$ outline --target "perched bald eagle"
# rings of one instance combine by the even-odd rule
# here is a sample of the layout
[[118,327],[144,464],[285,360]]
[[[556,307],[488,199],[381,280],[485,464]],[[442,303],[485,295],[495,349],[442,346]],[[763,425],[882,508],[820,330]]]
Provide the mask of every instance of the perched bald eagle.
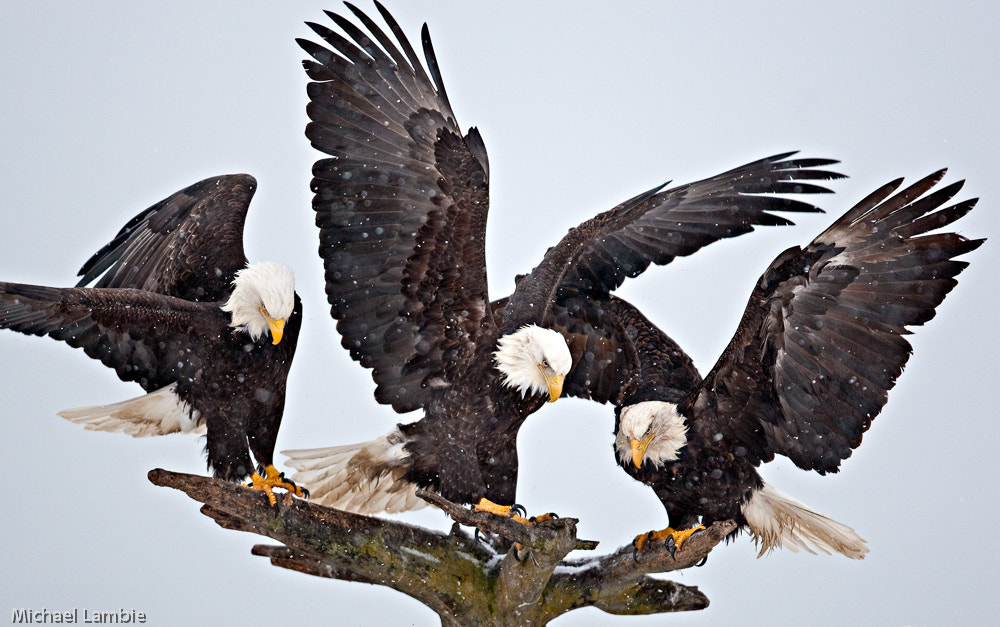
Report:
[[[116,404],[63,411],[61,415],[90,429],[126,432],[136,437],[207,428],[207,463],[217,477],[236,482],[252,474],[252,487],[265,491],[274,503],[273,486],[303,494],[273,466],[273,451],[283,411],[287,378],[303,316],[291,269],[273,262],[248,263],[243,250],[243,223],[257,183],[252,176],[240,174],[209,178],[180,191],[140,213],[82,267],[79,286],[70,289],[0,282],[0,328],[62,340],[115,370],[122,380],[138,382],[149,394]],[[261,467],[255,473],[250,451]]]
[[328,297],[342,342],[354,359],[373,371],[376,399],[401,413],[422,409],[423,417],[368,443],[287,453],[297,481],[309,486],[315,501],[364,513],[411,509],[423,505],[414,488],[429,488],[450,500],[505,515],[514,503],[518,468],[515,436],[526,417],[564,392],[589,398],[606,395],[627,373],[605,371],[591,382],[587,375],[603,366],[584,362],[591,339],[561,333],[558,319],[575,315],[561,303],[562,292],[574,290],[598,300],[653,263],[664,264],[712,242],[751,231],[754,225],[791,223],[768,211],[818,211],[812,205],[773,195],[782,192],[812,193],[829,191],[807,181],[840,177],[819,167],[835,163],[824,159],[789,159],[790,153],[759,160],[706,180],[664,191],[660,185],[571,230],[531,273],[518,279],[515,294],[492,305],[488,297],[484,242],[489,201],[489,166],[484,142],[475,127],[463,134],[449,103],[426,25],[421,36],[426,70],[396,21],[376,2],[391,36],[364,13],[348,3],[364,30],[342,16],[328,13],[347,37],[318,24],[309,25],[330,47],[298,40],[314,60],[304,62],[310,79],[307,135],[315,148],[331,156],[314,164],[312,188]]
[[632,352],[639,366],[617,413],[615,449],[619,464],[633,477],[651,486],[668,512],[670,528],[637,537],[637,549],[650,539],[680,543],[703,524],[732,519],[756,538],[761,555],[777,547],[839,553],[861,559],[868,551],[866,543],[854,530],[815,511],[763,481],[756,468],[780,453],[803,469],[834,473],[862,442],[862,436],[880,412],[912,352],[907,327],[925,324],[957,282],[955,277],[969,264],[954,258],[977,249],[985,240],[971,240],[952,232],[928,233],[951,224],[973,209],[975,198],[944,207],[962,188],[962,181],[931,191],[944,174],[942,170],[892,195],[903,181],[896,180],[871,193],[804,248],[792,247],[776,257],[755,286],[733,339],[703,381],[691,367],[683,378],[672,368],[665,378],[660,356],[665,353],[676,359],[676,346],[646,319],[631,318]]

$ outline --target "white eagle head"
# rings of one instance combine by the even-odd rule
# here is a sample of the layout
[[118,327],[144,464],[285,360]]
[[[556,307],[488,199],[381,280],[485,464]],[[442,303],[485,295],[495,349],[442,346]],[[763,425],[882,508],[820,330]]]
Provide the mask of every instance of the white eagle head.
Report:
[[510,334],[503,336],[498,342],[498,349],[493,353],[497,369],[504,375],[503,384],[520,391],[523,397],[529,394],[549,393],[550,403],[561,396],[564,379],[572,367],[572,358],[564,337],[556,331],[533,325],[527,325]]
[[222,309],[231,315],[230,326],[248,333],[254,342],[269,331],[274,345],[281,341],[286,321],[292,313],[294,306],[294,274],[290,268],[275,262],[256,262],[237,272],[233,284],[233,290],[227,302],[222,305]]
[[677,406],[671,403],[656,401],[646,401],[624,407],[621,412],[619,429],[616,435],[615,447],[619,458],[624,465],[631,461],[637,468],[641,468],[644,462],[648,462],[658,467],[667,462],[677,460],[680,449],[686,445],[687,426],[683,417],[677,413]]

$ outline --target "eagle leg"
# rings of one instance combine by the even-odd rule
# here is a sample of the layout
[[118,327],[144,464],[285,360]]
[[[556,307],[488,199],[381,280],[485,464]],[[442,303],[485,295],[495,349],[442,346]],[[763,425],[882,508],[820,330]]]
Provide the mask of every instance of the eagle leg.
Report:
[[659,531],[651,531],[647,533],[637,535],[633,542],[636,552],[641,551],[643,546],[650,541],[661,541],[666,543],[670,548],[670,552],[672,556],[676,550],[680,548],[685,540],[696,532],[705,529],[704,525],[699,525],[690,529],[677,531],[670,527]]
[[293,494],[302,498],[308,498],[309,494],[308,490],[298,486],[292,481],[286,478],[283,473],[277,470],[274,466],[269,464],[267,467],[258,467],[257,471],[251,476],[251,483],[245,485],[246,487],[263,492],[267,495],[269,502],[273,507],[276,503],[276,498],[273,492],[273,488],[281,488]]
[[496,515],[510,518],[524,525],[532,525],[533,523],[523,516],[516,512],[526,513],[523,507],[519,505],[507,506],[499,505],[490,501],[484,497],[475,505],[474,510],[480,512],[487,512]]

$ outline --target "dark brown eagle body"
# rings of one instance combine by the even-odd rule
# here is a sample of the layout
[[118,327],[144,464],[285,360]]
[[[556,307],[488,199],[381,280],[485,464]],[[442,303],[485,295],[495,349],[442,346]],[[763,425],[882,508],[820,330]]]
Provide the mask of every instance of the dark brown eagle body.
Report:
[[[486,355],[482,363],[488,367],[470,371],[467,378],[470,384],[458,383],[455,390],[433,395],[421,420],[398,427],[407,437],[406,448],[413,461],[406,478],[420,487],[429,487],[451,501],[476,503],[483,496],[496,504],[511,504],[515,502],[518,471],[517,454],[517,434],[523,422],[546,402],[543,397],[535,395],[522,397],[520,393],[503,385],[499,375],[493,366],[492,355]],[[469,471],[457,472],[457,469],[478,469],[478,474]],[[481,387],[485,380],[489,387]]]
[[[863,540],[849,528],[816,512],[766,484],[755,469],[780,453],[803,469],[834,473],[861,443],[863,435],[884,406],[911,353],[908,328],[929,321],[968,263],[954,258],[977,249],[985,240],[970,240],[956,233],[929,233],[962,218],[975,204],[975,199],[945,206],[961,189],[962,181],[934,190],[943,170],[895,193],[901,179],[884,186],[855,206],[805,248],[792,247],[778,256],[757,282],[733,339],[708,375],[684,394],[650,392],[662,375],[648,355],[668,339],[651,324],[634,346],[639,373],[616,412],[616,458],[627,473],[652,487],[665,507],[674,531],[731,518],[755,535],[764,552],[779,546],[837,552],[859,559],[868,551]],[[644,413],[649,406],[652,418],[626,418],[626,412]]]
[[[247,174],[208,178],[174,194],[137,215],[81,268],[82,281],[72,289],[0,283],[0,327],[35,335],[46,335],[78,348],[113,369],[123,381],[134,381],[151,395],[123,403],[119,424],[133,420],[155,421],[160,414],[206,424],[208,464],[216,476],[233,481],[245,478],[255,470],[250,451],[262,466],[272,465],[274,446],[283,411],[287,378],[301,325],[302,312],[300,298],[291,291],[282,341],[275,346],[267,332],[254,340],[246,331],[231,327],[231,315],[221,308],[232,296],[238,272],[249,272],[242,242],[243,224],[257,182]],[[179,429],[171,427],[154,427],[153,433],[167,433]],[[102,407],[64,411],[91,414]],[[125,429],[93,426],[93,422],[79,419],[90,428]],[[81,287],[93,281],[96,287]]]
[[[519,387],[498,370],[498,346],[528,325],[559,331],[574,314],[597,319],[596,310],[627,277],[637,276],[652,263],[664,264],[715,241],[752,231],[755,225],[791,224],[770,211],[818,211],[814,206],[774,194],[826,192],[812,182],[841,176],[822,169],[833,160],[789,158],[791,153],[762,159],[699,182],[662,191],[662,184],[572,229],[530,273],[518,279],[515,293],[498,304],[488,298],[484,243],[489,199],[489,164],[484,142],[475,127],[463,134],[449,103],[426,25],[421,36],[425,66],[389,12],[375,3],[389,31],[354,6],[347,5],[362,27],[339,15],[327,12],[345,35],[318,24],[308,24],[327,44],[298,40],[312,59],[303,63],[310,79],[307,135],[314,147],[330,156],[314,164],[312,186],[328,299],[346,350],[374,375],[376,399],[401,413],[422,409],[423,418],[381,439],[360,445],[290,453],[290,464],[321,503],[367,512],[400,506],[386,477],[433,487],[457,502],[474,502],[483,495],[500,504],[513,504],[517,473],[515,436],[524,420],[545,402],[538,387]],[[617,356],[595,370],[600,379],[586,377],[593,362],[574,369],[582,379],[565,388],[566,393],[607,400],[623,385]],[[572,358],[614,351],[614,331],[597,329],[593,338],[567,336]],[[569,313],[561,303],[565,293],[587,300],[584,312]],[[359,497],[363,481],[383,496]]]
[[[514,494],[511,486],[516,486],[516,431],[525,418],[545,402],[542,397],[535,395],[522,397],[519,393],[502,385],[500,374],[494,367],[491,346],[496,344],[494,339],[492,343],[483,342],[477,354],[469,361],[470,369],[446,388],[432,391],[422,420],[398,426],[407,437],[406,448],[413,461],[406,478],[418,486],[433,489],[450,501],[475,503],[484,497],[495,503],[514,503]],[[476,472],[446,472],[455,468],[478,469],[478,477]]]
[[288,376],[296,348],[302,320],[302,301],[296,296],[293,312],[284,328],[284,336],[278,345],[274,345],[269,337],[263,336],[255,340],[228,327],[228,316],[223,315],[223,324],[212,330],[201,326],[195,333],[202,346],[193,346],[192,353],[200,352],[202,365],[191,378],[180,372],[177,381],[177,396],[204,415],[207,429],[206,450],[208,463],[216,476],[231,481],[240,481],[254,472],[255,464],[265,467],[273,465],[274,450],[284,410]]
[[699,433],[697,427],[691,426],[689,444],[680,454],[680,459],[661,468],[648,467],[637,469],[629,462],[618,462],[629,475],[651,487],[668,514],[669,526],[677,530],[689,529],[700,524],[708,526],[717,521],[733,520],[742,530],[748,524],[741,508],[750,500],[754,490],[760,489],[764,484],[754,464],[744,456],[740,456],[714,439],[715,434]]

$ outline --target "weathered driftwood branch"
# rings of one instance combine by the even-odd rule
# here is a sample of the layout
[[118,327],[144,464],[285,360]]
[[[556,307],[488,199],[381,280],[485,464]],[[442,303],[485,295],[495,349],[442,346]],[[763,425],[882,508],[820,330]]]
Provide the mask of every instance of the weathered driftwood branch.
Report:
[[[648,577],[649,573],[667,572],[696,565],[734,528],[733,523],[718,523],[692,537],[672,556],[666,546],[645,547],[638,556],[630,545],[607,555],[565,561],[572,549],[594,549],[597,543],[576,538],[576,518],[556,518],[528,527],[508,519],[472,511],[430,494],[424,497],[450,514],[457,521],[448,534],[403,523],[336,510],[287,496],[271,508],[265,495],[217,479],[156,469],[148,474],[153,484],[179,489],[203,504],[201,511],[225,528],[265,535],[286,546],[257,545],[252,553],[269,558],[274,565],[317,576],[388,586],[415,598],[437,612],[444,625],[542,625],[573,609],[592,606],[614,614],[649,614],[705,608],[709,600],[696,588]],[[478,539],[460,529],[458,522],[486,532]]]

